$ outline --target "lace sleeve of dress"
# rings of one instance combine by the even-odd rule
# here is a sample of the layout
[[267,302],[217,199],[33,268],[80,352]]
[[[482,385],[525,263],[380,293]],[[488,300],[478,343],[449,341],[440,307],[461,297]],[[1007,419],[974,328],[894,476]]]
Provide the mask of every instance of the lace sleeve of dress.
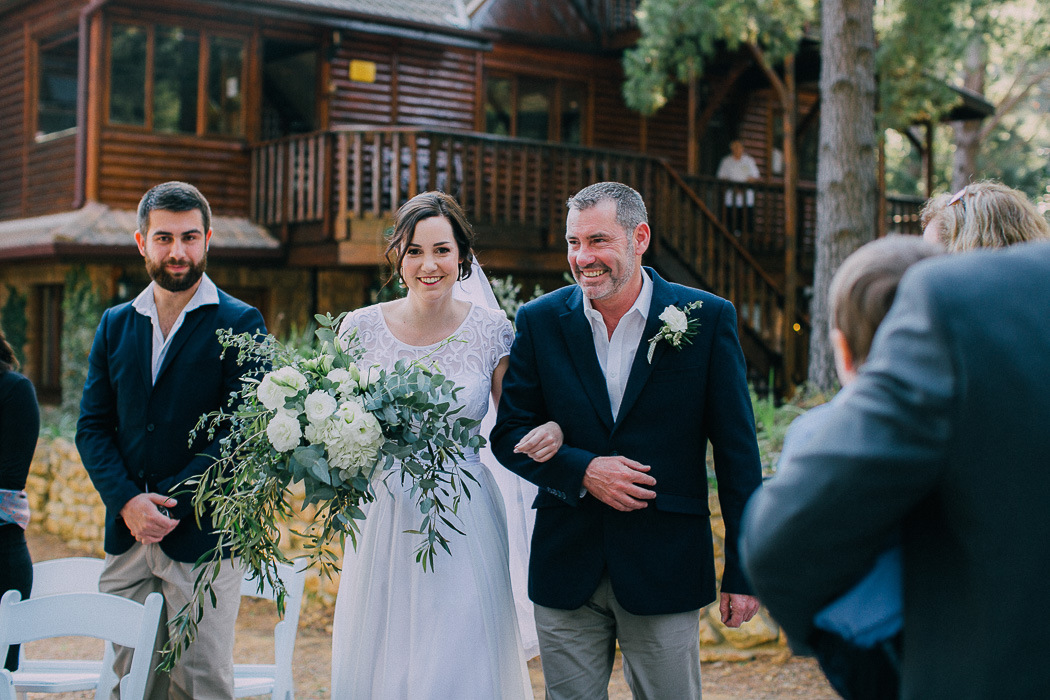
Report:
[[480,307],[476,307],[480,316],[479,325],[479,336],[484,339],[485,356],[490,367],[494,368],[500,359],[508,355],[514,338],[514,332],[513,327],[502,310],[497,310]]
[[504,313],[502,319],[497,337],[497,343],[498,351],[497,360],[509,354],[515,335],[514,327]]

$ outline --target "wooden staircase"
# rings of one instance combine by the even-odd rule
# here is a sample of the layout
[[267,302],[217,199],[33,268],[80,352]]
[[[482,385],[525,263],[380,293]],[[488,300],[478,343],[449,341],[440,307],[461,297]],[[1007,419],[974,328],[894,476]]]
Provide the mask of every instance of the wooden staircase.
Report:
[[[772,370],[780,386],[805,379],[809,328],[806,317],[784,318],[784,293],[682,177],[663,160],[636,154],[470,133],[400,127],[345,127],[319,133],[292,137],[257,145],[252,154],[252,217],[258,222],[276,228],[289,245],[291,259],[297,246],[329,244],[335,265],[376,264],[381,261],[381,233],[402,203],[421,191],[440,189],[456,197],[475,226],[487,264],[498,267],[561,269],[564,265],[564,226],[567,198],[586,185],[607,179],[622,182],[638,190],[646,201],[653,240],[647,260],[670,280],[709,290],[731,301],[737,309],[741,342],[753,377],[764,381]],[[791,367],[784,367],[785,357],[795,356]],[[794,343],[794,352],[785,352],[785,342]]]

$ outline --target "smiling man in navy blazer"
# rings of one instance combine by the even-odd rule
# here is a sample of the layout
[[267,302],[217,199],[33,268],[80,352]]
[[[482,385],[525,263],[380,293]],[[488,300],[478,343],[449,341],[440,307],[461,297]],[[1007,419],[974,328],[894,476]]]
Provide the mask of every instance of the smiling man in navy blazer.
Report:
[[[734,309],[724,298],[665,281],[640,263],[651,237],[644,204],[639,193],[620,183],[597,183],[570,198],[566,235],[570,268],[578,284],[541,297],[521,308],[492,441],[495,455],[507,467],[540,487],[530,561],[529,592],[534,603],[548,699],[605,697],[617,640],[623,653],[625,674],[636,698],[700,698],[698,610],[716,598],[712,533],[710,528],[705,453],[711,441],[726,536],[720,603],[723,623],[736,627],[751,618],[758,608],[742,573],[736,546],[742,508],[761,480],[757,442]],[[540,464],[514,448],[530,428],[553,419],[563,428],[565,442],[554,458]],[[677,347],[661,339],[648,360],[649,342],[661,328],[667,307],[683,309],[696,301],[703,304],[688,313],[695,336]]]
[[[259,311],[220,291],[204,272],[211,233],[211,211],[205,198],[194,186],[172,181],[152,188],[140,201],[135,239],[153,282],[133,301],[108,309],[102,317],[92,346],[75,441],[85,466],[106,507],[105,564],[99,590],[141,601],[154,589],[164,594],[166,616],[173,616],[190,598],[195,577],[192,569],[196,559],[216,544],[207,520],[197,527],[189,496],[170,497],[180,482],[203,471],[219,453],[219,443],[200,433],[191,444],[188,435],[201,415],[227,406],[231,393],[240,388],[243,371],[234,352],[221,356],[216,330],[265,333],[264,322]],[[219,604],[207,609],[195,639],[171,673],[151,677],[150,698],[233,698],[232,651],[241,575],[233,565],[223,567],[214,587]],[[122,676],[131,665],[128,653],[121,649],[114,665]]]

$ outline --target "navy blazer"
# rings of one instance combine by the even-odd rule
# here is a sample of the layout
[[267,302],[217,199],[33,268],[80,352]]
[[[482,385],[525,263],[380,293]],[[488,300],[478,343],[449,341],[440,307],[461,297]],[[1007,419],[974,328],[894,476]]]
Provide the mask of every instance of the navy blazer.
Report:
[[[219,438],[209,441],[203,430],[191,444],[188,435],[203,414],[228,406],[231,393],[240,389],[244,369],[237,361],[237,353],[229,350],[221,360],[217,329],[231,329],[235,332],[266,333],[260,311],[218,290],[219,302],[189,311],[172,340],[154,385],[152,381],[152,320],[136,311],[129,301],[104,312],[93,342],[75,441],[83,462],[106,507],[105,551],[110,554],[124,553],[135,541],[119,514],[123,506],[136,495],[148,491],[172,496],[174,487],[187,478],[201,473],[219,455]],[[216,538],[206,520],[198,527],[193,516],[189,494],[181,494],[177,506],[168,510],[181,522],[159,545],[175,561],[192,562],[215,545]]]
[[1050,542],[1050,428],[1050,243],[1031,243],[997,251],[978,251],[926,260],[910,269],[900,283],[894,304],[875,337],[869,358],[856,379],[839,394],[825,422],[755,495],[747,509],[742,547],[755,588],[796,648],[804,650],[811,640],[814,615],[868,572],[891,532],[900,528],[905,579],[901,698],[1050,698],[1050,667],[1042,663],[1045,635],[1036,622],[1049,618]]
[[[540,487],[530,561],[529,593],[535,604],[570,610],[584,605],[607,570],[619,604],[634,614],[667,614],[697,609],[715,600],[715,573],[705,457],[709,440],[713,447],[719,499],[726,528],[723,592],[750,593],[737,554],[738,525],[745,502],[762,478],[753,416],[732,303],[711,294],[665,281],[650,269],[643,268],[653,281],[653,294],[645,328],[634,360],[618,417],[615,421],[578,286],[565,287],[523,306],[516,317],[517,335],[511,352],[492,440],[494,455],[508,468]],[[581,496],[583,475],[592,458],[618,454],[651,466],[657,496],[646,508],[630,512],[617,511],[589,495]],[[690,314],[701,324],[692,342],[676,349],[661,341],[650,364],[647,360],[648,342],[663,322],[657,317],[667,305],[681,306],[700,299],[704,305]],[[553,459],[541,464],[512,450],[528,430],[549,420],[556,421],[564,430],[564,444]]]

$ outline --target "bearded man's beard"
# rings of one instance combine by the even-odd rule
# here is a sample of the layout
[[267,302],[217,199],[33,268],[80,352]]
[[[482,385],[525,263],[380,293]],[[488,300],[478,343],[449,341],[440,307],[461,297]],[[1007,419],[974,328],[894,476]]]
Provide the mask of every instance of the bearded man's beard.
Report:
[[171,292],[181,292],[191,288],[200,280],[207,267],[207,254],[196,264],[191,264],[187,271],[178,276],[173,275],[166,270],[165,261],[158,264],[147,257],[145,261],[146,269],[152,280],[160,287]]

